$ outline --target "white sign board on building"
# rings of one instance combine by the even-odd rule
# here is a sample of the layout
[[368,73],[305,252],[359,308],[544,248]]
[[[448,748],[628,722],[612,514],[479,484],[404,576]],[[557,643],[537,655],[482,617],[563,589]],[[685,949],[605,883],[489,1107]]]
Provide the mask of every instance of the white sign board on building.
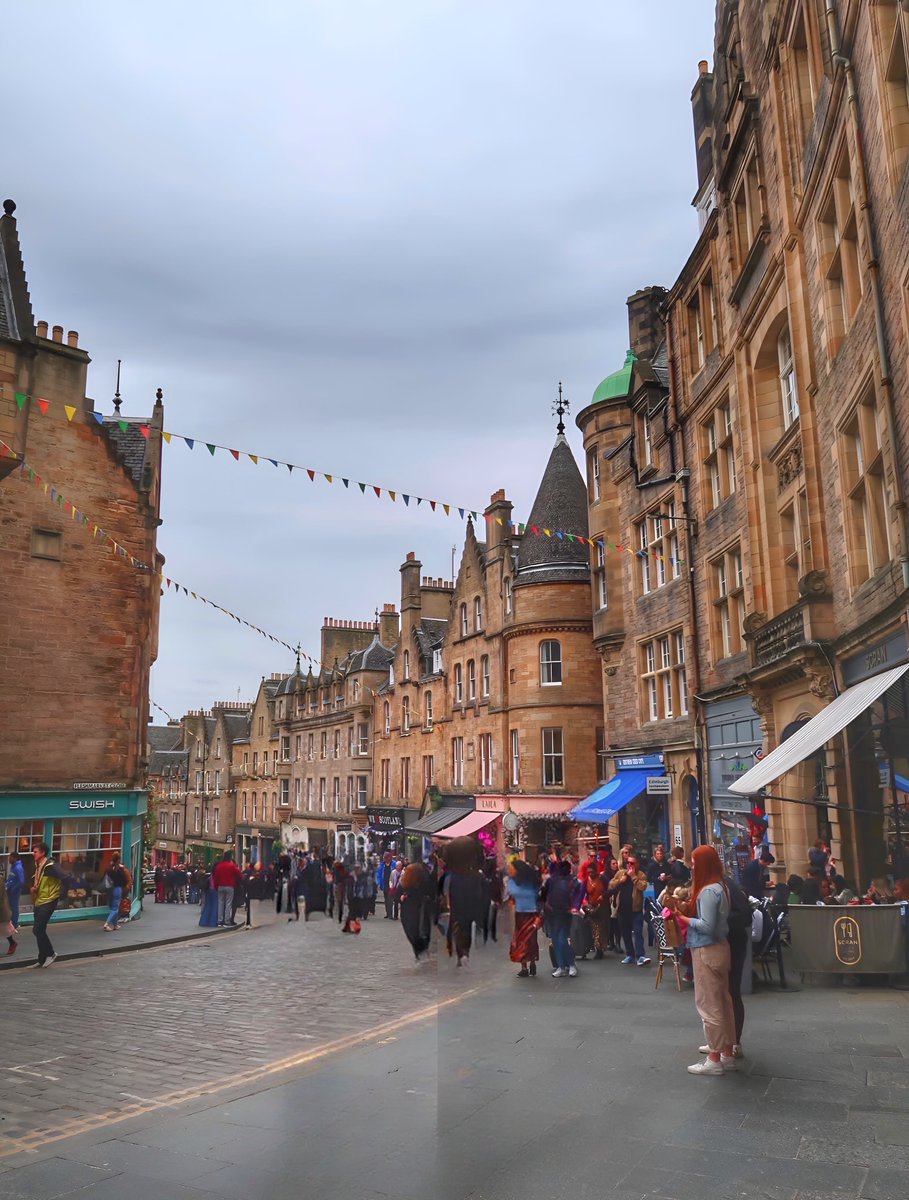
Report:
[[648,795],[667,795],[671,794],[672,788],[672,780],[667,776],[648,776],[646,790]]

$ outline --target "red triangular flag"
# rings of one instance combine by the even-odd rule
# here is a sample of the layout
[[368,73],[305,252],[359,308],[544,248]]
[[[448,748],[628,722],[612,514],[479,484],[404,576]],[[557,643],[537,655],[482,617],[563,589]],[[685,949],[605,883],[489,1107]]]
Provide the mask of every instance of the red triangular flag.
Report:
[[240,453],[238,450],[230,449],[230,452],[236,460],[239,460]]
[[308,474],[311,481],[314,481],[315,471],[311,469],[306,469]]
[[377,497],[380,497],[381,493],[381,488],[377,487],[378,486],[373,485],[373,489]]
[[145,439],[148,439],[150,431],[150,427],[148,425],[140,424],[139,428],[140,432]]
[[36,398],[36,402],[39,407],[42,414],[46,414],[48,410],[49,405],[49,401],[45,399],[40,398]]

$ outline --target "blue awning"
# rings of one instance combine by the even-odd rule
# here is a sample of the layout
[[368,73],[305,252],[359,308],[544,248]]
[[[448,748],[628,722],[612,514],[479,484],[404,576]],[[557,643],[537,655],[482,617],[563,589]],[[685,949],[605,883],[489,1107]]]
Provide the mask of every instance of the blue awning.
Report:
[[905,793],[909,793],[909,779],[897,773],[895,775],[895,780],[897,789]]
[[596,790],[585,800],[568,813],[568,817],[576,822],[606,824],[626,805],[646,790],[648,777],[665,775],[665,770],[651,767],[642,769],[629,769],[619,770],[615,776]]

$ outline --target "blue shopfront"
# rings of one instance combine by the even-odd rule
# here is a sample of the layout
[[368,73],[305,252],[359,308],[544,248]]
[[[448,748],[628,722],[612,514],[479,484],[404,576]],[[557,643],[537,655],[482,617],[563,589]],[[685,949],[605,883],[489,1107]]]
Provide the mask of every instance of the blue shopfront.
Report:
[[614,849],[625,842],[630,842],[640,852],[650,853],[656,843],[669,844],[668,800],[671,793],[671,779],[667,776],[662,752],[632,756],[616,756],[615,761],[616,774],[600,786],[568,814],[571,819],[583,825],[595,826],[612,835]]
[[[141,904],[142,825],[147,808],[147,794],[143,791],[107,790],[96,785],[66,792],[0,794],[0,880],[9,868],[9,853],[17,850],[22,860],[29,886],[34,873],[31,849],[35,842],[44,842],[51,848],[52,856],[76,879],[62,899],[55,919],[97,918],[107,912],[107,896],[102,884],[113,854],[118,851],[133,877],[132,914],[138,913]],[[31,899],[27,890],[22,894],[21,909],[23,924],[31,923]]]

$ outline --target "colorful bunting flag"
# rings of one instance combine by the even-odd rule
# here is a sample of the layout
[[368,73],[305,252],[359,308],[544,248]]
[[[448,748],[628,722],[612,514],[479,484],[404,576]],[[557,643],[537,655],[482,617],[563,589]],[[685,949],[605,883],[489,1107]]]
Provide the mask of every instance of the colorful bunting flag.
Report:
[[64,405],[64,410],[68,421],[71,422],[76,412],[76,406]]

